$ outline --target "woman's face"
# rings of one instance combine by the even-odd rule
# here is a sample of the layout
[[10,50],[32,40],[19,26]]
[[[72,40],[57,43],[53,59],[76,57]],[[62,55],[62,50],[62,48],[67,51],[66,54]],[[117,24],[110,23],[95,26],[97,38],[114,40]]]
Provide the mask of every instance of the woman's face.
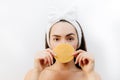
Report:
[[67,43],[73,46],[76,51],[78,44],[78,40],[77,33],[74,27],[72,27],[74,26],[67,22],[59,22],[55,24],[52,26],[52,28],[50,34],[50,43],[51,47],[50,45],[51,49],[52,49],[59,44],[63,43]]

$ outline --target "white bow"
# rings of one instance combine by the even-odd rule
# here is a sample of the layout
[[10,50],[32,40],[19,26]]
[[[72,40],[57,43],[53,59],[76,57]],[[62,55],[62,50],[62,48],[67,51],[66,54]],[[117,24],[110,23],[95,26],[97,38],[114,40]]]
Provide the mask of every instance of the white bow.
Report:
[[54,23],[62,19],[73,21],[73,20],[77,20],[77,13],[75,8],[70,9],[65,11],[58,11],[57,9],[53,9],[53,11],[49,14],[48,19],[49,17],[49,23]]

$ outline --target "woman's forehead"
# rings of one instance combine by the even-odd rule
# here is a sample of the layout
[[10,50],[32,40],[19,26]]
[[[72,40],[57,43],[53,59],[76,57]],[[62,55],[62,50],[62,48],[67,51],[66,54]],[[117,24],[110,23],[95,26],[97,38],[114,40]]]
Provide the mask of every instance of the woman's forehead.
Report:
[[49,35],[66,35],[71,33],[75,35],[77,35],[76,31],[74,27],[74,26],[67,22],[59,22],[55,24],[54,24],[51,29],[51,33],[50,31],[51,34]]

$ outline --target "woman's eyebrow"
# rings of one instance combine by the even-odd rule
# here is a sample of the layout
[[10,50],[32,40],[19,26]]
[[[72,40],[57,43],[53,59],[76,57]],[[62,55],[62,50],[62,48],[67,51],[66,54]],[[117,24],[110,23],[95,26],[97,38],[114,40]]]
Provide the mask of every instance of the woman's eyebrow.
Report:
[[[74,33],[70,33],[65,36],[67,36],[76,35]],[[58,35],[57,36],[56,34],[51,36],[55,37],[60,37],[62,36]]]
[[65,36],[76,35],[74,33],[70,33]]
[[62,37],[59,35],[53,35],[51,36],[58,37]]

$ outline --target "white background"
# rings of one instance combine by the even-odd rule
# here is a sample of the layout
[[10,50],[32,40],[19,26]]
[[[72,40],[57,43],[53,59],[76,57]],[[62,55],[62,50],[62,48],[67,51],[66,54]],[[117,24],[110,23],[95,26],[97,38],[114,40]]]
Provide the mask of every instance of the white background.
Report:
[[0,0],[0,80],[23,80],[26,73],[32,68],[33,68],[33,62],[34,54],[39,50],[43,50],[44,48],[44,40],[45,28],[47,21],[48,16],[47,14],[49,11],[49,7],[55,7],[61,10],[65,10],[64,9],[74,5],[78,7],[78,12],[80,20],[80,22],[84,31],[85,36],[88,50],[91,53],[93,53],[96,61],[96,65],[95,68],[97,72],[101,75],[102,79],[103,80],[120,80],[120,76],[119,78],[120,72],[120,35],[119,37],[120,31],[120,1],[118,0]]

